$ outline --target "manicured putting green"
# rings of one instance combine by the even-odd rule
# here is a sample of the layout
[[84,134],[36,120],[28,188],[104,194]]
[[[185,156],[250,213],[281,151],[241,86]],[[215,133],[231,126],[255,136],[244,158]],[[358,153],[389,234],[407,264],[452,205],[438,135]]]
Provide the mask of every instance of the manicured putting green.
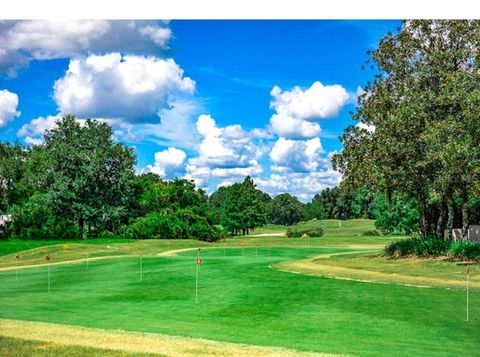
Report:
[[195,265],[196,251],[188,251],[172,257],[143,256],[143,282],[139,282],[139,259],[130,257],[90,262],[88,270],[85,263],[52,266],[52,292],[47,294],[47,267],[19,270],[18,281],[13,270],[0,272],[0,318],[51,322],[101,328],[164,333],[257,345],[288,347],[299,350],[370,356],[433,356],[472,356],[478,353],[480,324],[480,293],[477,289],[471,292],[470,324],[465,322],[465,291],[461,289],[421,288],[330,279],[283,272],[272,269],[270,265],[286,260],[305,259],[307,255],[347,251],[347,248],[276,248],[259,247],[257,256],[255,247],[245,248],[245,259],[240,248],[226,248],[226,258],[222,248],[203,249],[200,276],[199,302],[195,305]]

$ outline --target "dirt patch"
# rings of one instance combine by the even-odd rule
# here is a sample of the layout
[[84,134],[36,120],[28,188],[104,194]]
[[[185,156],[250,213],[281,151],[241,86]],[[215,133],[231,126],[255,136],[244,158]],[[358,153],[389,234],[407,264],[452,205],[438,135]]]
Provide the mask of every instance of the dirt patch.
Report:
[[105,330],[47,323],[0,319],[0,335],[19,339],[40,341],[68,346],[78,346],[139,353],[157,353],[162,355],[187,357],[200,356],[235,356],[262,357],[327,356],[339,356],[331,354],[306,353],[288,349],[247,345],[231,343],[225,343],[209,340],[155,334]]

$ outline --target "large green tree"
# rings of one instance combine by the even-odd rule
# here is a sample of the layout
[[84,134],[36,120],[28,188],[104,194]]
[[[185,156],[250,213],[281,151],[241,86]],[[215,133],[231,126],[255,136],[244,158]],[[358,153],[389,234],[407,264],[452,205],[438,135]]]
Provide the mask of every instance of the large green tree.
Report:
[[270,197],[260,190],[256,188],[255,182],[248,175],[243,182],[234,184],[227,187],[220,187],[219,190],[212,194],[210,204],[220,211],[220,222],[224,228],[235,235],[240,234],[248,234],[250,231],[267,223],[268,214],[267,209],[267,205]]
[[418,204],[421,216],[420,227],[423,236],[439,235],[445,225],[445,209],[454,194],[460,195],[463,203],[463,227],[468,226],[468,201],[478,180],[480,129],[477,115],[480,110],[479,65],[480,23],[476,21],[405,21],[397,33],[390,33],[381,39],[378,48],[370,53],[369,65],[378,72],[373,81],[366,85],[364,94],[360,96],[358,109],[353,117],[371,128],[349,126],[341,138],[345,149],[333,157],[333,164],[344,176],[343,186],[347,190],[362,186],[386,192],[388,208],[394,192],[402,192],[409,198],[414,198]]
[[77,225],[81,236],[97,234],[104,230],[114,230],[128,218],[133,203],[134,193],[133,187],[135,156],[132,148],[128,148],[121,143],[114,142],[112,129],[108,124],[94,120],[86,120],[82,125],[72,116],[67,116],[57,122],[55,127],[45,133],[45,143],[43,147],[44,169],[41,179],[45,186],[44,191],[47,197],[47,202],[57,216],[73,222]]
[[270,202],[268,206],[269,212],[269,220],[271,223],[285,225],[293,225],[299,222],[304,218],[305,212],[305,205],[302,203],[295,197],[287,193],[283,193],[274,197]]

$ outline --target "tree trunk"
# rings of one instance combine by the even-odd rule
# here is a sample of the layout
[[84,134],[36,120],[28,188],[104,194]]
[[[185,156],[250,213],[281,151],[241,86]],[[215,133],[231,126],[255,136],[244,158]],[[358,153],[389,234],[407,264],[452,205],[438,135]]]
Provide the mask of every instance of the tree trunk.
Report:
[[440,211],[437,223],[436,232],[438,238],[442,238],[443,237],[443,233],[445,226],[446,205],[444,199],[442,199],[440,203]]
[[468,208],[468,194],[466,190],[464,190],[462,196],[462,234],[465,239],[467,236],[468,229],[469,225]]
[[83,217],[79,219],[79,224],[81,237],[83,240],[84,236],[84,230],[85,222],[83,218]]
[[422,199],[419,199],[419,203],[421,214],[420,228],[422,237],[425,238],[428,236],[428,221],[427,217],[428,211],[426,202]]
[[453,203],[453,199],[451,196],[447,199],[448,213],[448,218],[447,222],[446,229],[451,230],[453,229],[454,217],[454,210]]

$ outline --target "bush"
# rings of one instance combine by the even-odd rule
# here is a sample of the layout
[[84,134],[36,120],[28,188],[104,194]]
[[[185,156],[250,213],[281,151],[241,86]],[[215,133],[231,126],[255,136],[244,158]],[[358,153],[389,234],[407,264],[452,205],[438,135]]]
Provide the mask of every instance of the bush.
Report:
[[376,230],[370,230],[362,232],[362,236],[380,236],[380,232]]
[[299,230],[288,228],[285,234],[287,238],[300,238],[304,235],[306,235],[309,237],[319,237],[323,236],[324,232],[323,228],[316,228],[300,230]]
[[221,232],[207,222],[206,218],[194,214],[186,210],[179,210],[176,212],[170,212],[167,214],[162,214],[157,212],[151,213],[143,217],[138,218],[132,221],[130,225],[125,230],[124,237],[134,239],[197,239],[205,241],[214,241],[219,239]]
[[480,242],[461,241],[463,242],[453,242],[450,247],[448,253],[455,258],[465,260],[473,260],[480,261]]
[[99,238],[109,238],[107,239],[115,238],[115,236],[112,232],[106,230],[102,231],[99,235]]
[[415,255],[419,257],[435,257],[447,255],[452,242],[448,240],[433,238],[419,239],[421,238],[409,238],[395,241],[389,244],[385,248],[385,254],[391,256],[406,257],[404,256]]

